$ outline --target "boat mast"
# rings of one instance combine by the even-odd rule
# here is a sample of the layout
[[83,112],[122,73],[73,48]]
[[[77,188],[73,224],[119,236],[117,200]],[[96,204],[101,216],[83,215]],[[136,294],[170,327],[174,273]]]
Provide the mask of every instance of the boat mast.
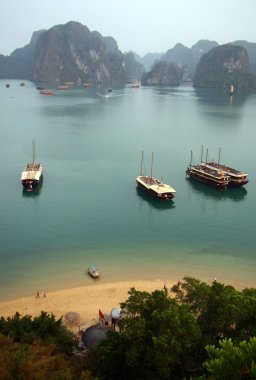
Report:
[[206,163],[207,165],[208,153],[208,149],[207,147],[206,156]]
[[153,177],[152,178],[153,165],[153,153],[152,151],[152,155],[151,166],[151,180]]
[[143,149],[142,152],[141,161],[141,165],[140,176],[144,175],[143,174],[143,168],[144,154]]
[[221,148],[219,148],[219,152],[218,163],[218,168],[220,163],[220,162]]
[[34,164],[36,160],[35,151],[35,140],[33,140],[32,143],[33,157],[33,164]]
[[190,164],[190,170],[191,168],[192,163],[193,153],[191,149],[191,153]]
[[203,144],[201,147],[201,164],[203,161]]

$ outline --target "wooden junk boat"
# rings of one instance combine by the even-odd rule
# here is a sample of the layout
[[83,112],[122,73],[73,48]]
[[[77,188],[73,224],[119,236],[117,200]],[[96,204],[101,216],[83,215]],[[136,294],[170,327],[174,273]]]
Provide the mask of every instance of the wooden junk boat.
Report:
[[220,164],[220,156],[221,148],[219,151],[219,159],[218,163],[217,163],[212,160],[211,162],[207,163],[207,166],[217,170],[219,170],[223,172],[230,177],[229,186],[230,187],[239,187],[244,185],[248,183],[249,182],[248,178],[248,174],[244,172],[238,170],[227,166],[223,164]]
[[151,176],[148,176],[144,175],[142,170],[144,157],[142,150],[141,166],[141,170],[140,175],[136,177],[136,180],[138,187],[147,192],[153,196],[159,199],[169,200],[173,198],[175,193],[176,193],[176,190],[169,185],[163,183],[157,179],[152,176],[153,162],[153,154],[152,152],[151,171]]
[[212,160],[211,162],[207,162],[208,149],[206,156],[206,161],[202,162],[203,148],[202,146],[201,163],[196,165],[192,165],[192,150],[191,153],[191,157],[190,166],[187,168],[186,173],[189,177],[198,181],[222,190],[225,190],[229,187],[238,187],[244,185],[248,182],[248,174],[226,166],[220,163],[220,156],[221,148],[219,151],[219,159],[217,164]]
[[100,277],[99,276],[99,273],[95,265],[90,265],[90,267],[88,269],[88,273],[91,277],[96,278]]
[[30,193],[37,184],[42,180],[42,176],[43,168],[42,164],[36,162],[35,153],[35,141],[32,142],[33,150],[33,162],[27,164],[25,169],[22,173],[21,176],[21,180],[22,184],[26,189]]

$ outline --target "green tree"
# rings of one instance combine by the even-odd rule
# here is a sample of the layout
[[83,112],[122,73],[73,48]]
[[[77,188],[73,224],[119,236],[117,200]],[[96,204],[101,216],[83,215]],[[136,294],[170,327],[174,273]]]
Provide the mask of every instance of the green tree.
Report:
[[176,284],[171,290],[175,293],[176,299],[180,304],[188,304],[192,313],[195,315],[199,324],[204,338],[203,345],[212,344],[217,345],[219,340],[226,338],[231,338],[236,341],[244,339],[248,339],[256,335],[256,292],[252,289],[246,289],[242,292],[235,290],[232,286],[228,286],[215,281],[209,285],[195,278],[185,277],[183,282]]
[[180,373],[186,374],[188,370],[196,367],[196,349],[201,336],[199,328],[195,318],[189,310],[188,305],[179,305],[175,299],[170,298],[165,290],[161,291],[157,290],[151,293],[137,291],[133,287],[129,293],[129,297],[127,301],[121,304],[122,314],[122,319],[120,324],[121,332],[117,333],[114,332],[110,333],[108,338],[100,343],[97,349],[98,366],[98,374],[100,379],[129,379],[133,378],[142,379],[173,379],[180,378]]
[[203,368],[205,372],[201,379],[218,380],[229,380],[256,379],[256,338],[252,338],[248,341],[241,341],[238,345],[234,345],[231,339],[226,339],[220,342],[220,348],[216,348],[215,346],[207,346],[206,351],[208,356],[207,360],[203,364]]
[[43,342],[47,344],[51,344],[61,346],[66,353],[70,353],[72,349],[76,344],[73,334],[63,326],[61,318],[56,320],[54,316],[42,311],[39,316],[32,319],[32,317],[27,315],[22,318],[18,312],[12,317],[8,317],[7,319],[1,318],[0,321],[0,333],[7,335],[15,341],[13,342],[19,342],[31,344],[37,341]]

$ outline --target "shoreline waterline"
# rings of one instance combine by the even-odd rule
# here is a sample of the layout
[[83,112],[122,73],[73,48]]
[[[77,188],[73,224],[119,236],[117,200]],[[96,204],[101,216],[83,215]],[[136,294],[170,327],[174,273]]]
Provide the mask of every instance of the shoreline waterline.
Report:
[[[41,253],[34,256],[30,267],[25,265],[20,257],[20,264],[12,277],[6,268],[0,282],[1,286],[0,301],[11,300],[31,296],[37,291],[52,292],[62,290],[66,288],[70,289],[79,287],[112,283],[116,283],[124,281],[130,282],[137,281],[153,281],[157,279],[164,281],[170,277],[177,281],[186,276],[194,277],[209,283],[216,277],[219,282],[231,285],[239,289],[250,287],[256,287],[255,266],[250,254],[243,250],[243,256],[240,255],[240,249],[229,251],[225,246],[219,251],[213,247],[190,243],[190,247],[173,242],[170,244],[158,244],[157,249],[155,244],[149,244],[127,245],[122,247],[111,244],[105,249],[101,246],[84,249],[68,249]],[[88,264],[95,264],[101,275],[99,280],[92,280],[87,272]]]

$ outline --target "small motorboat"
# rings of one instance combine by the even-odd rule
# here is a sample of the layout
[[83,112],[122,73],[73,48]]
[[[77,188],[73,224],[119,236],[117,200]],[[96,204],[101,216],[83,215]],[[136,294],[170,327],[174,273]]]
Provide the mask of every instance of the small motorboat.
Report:
[[88,273],[91,277],[96,278],[100,277],[99,276],[99,273],[95,265],[91,265],[88,269]]

